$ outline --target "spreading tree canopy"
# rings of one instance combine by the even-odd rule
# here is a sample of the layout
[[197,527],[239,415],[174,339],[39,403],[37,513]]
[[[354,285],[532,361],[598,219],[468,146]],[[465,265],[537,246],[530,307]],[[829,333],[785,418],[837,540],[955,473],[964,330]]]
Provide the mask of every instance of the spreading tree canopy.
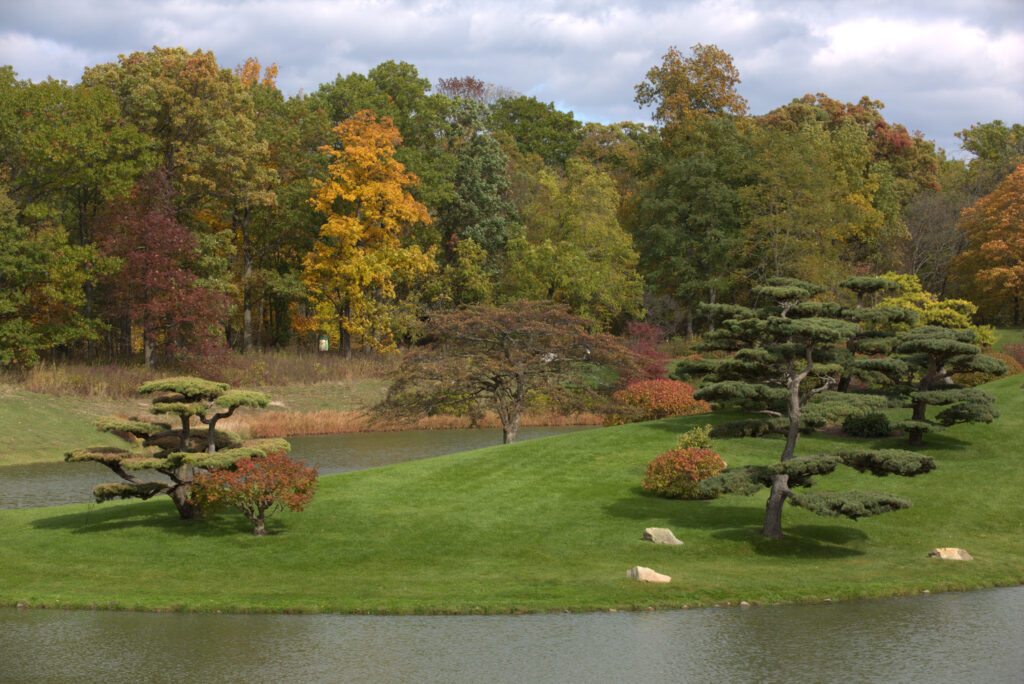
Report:
[[612,337],[591,331],[592,323],[568,312],[564,306],[544,302],[516,301],[501,307],[477,306],[435,314],[425,323],[426,339],[403,359],[385,400],[376,409],[377,413],[394,417],[409,417],[456,411],[494,410],[502,421],[504,443],[514,442],[524,409],[539,399],[566,412],[584,406],[598,383],[601,368],[622,368],[628,365],[633,355]]
[[720,361],[681,361],[675,375],[705,374],[706,384],[694,395],[698,398],[767,412],[780,418],[787,438],[778,464],[732,468],[703,482],[701,488],[708,493],[754,493],[767,486],[770,490],[762,535],[777,539],[783,536],[781,518],[785,500],[820,515],[858,518],[911,506],[910,500],[880,492],[813,492],[793,491],[814,484],[814,477],[831,473],[840,464],[877,475],[897,474],[908,476],[927,472],[935,468],[932,458],[898,450],[858,451],[797,457],[796,450],[804,407],[812,397],[834,387],[842,370],[843,343],[858,333],[858,325],[843,318],[844,309],[835,303],[811,301],[822,289],[807,282],[778,277],[765,286],[754,288],[754,294],[768,304],[758,309],[727,305],[709,305],[705,307],[723,320],[720,327],[706,337],[706,347],[733,353]]

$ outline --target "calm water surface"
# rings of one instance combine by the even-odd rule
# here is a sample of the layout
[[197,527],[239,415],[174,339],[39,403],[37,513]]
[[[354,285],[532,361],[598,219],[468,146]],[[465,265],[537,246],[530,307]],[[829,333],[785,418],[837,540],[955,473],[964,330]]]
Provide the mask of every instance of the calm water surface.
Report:
[[[501,429],[478,430],[435,430],[327,435],[290,438],[293,457],[318,467],[321,475],[362,469],[501,444]],[[91,492],[96,485],[119,480],[108,468],[94,463],[45,463],[2,467],[0,471],[0,509],[49,506],[93,502]],[[517,439],[521,441],[586,429],[586,427],[522,428]],[[147,480],[163,477],[155,473],[146,473]]]
[[1024,675],[1024,587],[964,593],[806,606],[712,609],[684,611],[503,616],[442,616],[420,617],[161,614],[75,611],[0,609],[0,681],[9,682],[835,682],[925,682],[1020,683]]

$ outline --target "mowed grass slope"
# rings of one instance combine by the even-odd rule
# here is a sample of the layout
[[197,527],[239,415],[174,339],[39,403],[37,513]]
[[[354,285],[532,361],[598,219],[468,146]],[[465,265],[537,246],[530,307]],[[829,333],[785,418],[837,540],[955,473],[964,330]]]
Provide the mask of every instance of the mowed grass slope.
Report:
[[[646,463],[690,426],[729,416],[699,416],[603,429],[321,478],[319,495],[305,512],[270,519],[271,537],[252,538],[247,522],[231,510],[204,522],[179,522],[168,499],[0,512],[0,604],[179,610],[444,613],[665,608],[745,601],[761,603],[836,600],[1018,584],[1024,581],[1024,392],[1018,375],[985,386],[997,395],[1002,418],[989,425],[959,426],[926,438],[925,452],[936,458],[938,470],[916,478],[876,478],[846,469],[821,479],[817,488],[891,491],[914,499],[914,508],[858,521],[823,518],[789,506],[784,514],[785,540],[772,542],[759,536],[765,496],[728,496],[712,501],[669,501],[644,496],[639,485]],[[717,448],[730,466],[777,460],[782,444],[773,439],[717,440]],[[861,445],[902,447],[901,438],[863,441],[818,436],[800,439],[799,452],[809,454]],[[635,564],[672,576],[668,586],[628,582],[625,571]],[[686,546],[657,546],[640,540],[644,527],[670,527]],[[929,548],[961,546],[975,556],[973,563],[928,559]]]

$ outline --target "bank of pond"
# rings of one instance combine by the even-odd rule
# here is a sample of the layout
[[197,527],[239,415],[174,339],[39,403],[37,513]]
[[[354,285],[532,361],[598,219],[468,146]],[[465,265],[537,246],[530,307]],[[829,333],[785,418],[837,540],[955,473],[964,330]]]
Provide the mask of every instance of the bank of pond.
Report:
[[[1019,443],[1024,413],[1019,377],[988,384],[1004,416],[990,425],[961,425],[928,438],[924,451],[937,461],[936,471],[913,478],[876,479],[847,470],[822,477],[818,487],[837,490],[878,488],[915,501],[911,509],[856,521],[820,517],[790,506],[784,513],[785,540],[775,541],[760,537],[765,495],[698,501],[661,500],[644,494],[639,485],[648,460],[674,446],[679,432],[720,416],[698,416],[591,430],[323,476],[314,502],[302,513],[283,513],[268,522],[273,535],[256,539],[242,516],[230,511],[204,521],[179,521],[168,499],[0,510],[0,603],[7,606],[105,608],[191,612],[251,612],[445,614],[664,609],[746,603],[753,606],[857,599],[1019,585],[1024,577],[1020,530],[1024,518]],[[718,440],[715,446],[732,467],[777,460],[781,442],[771,438]],[[814,454],[848,446],[850,441],[825,434],[801,438],[799,453]],[[639,564],[672,577],[671,583],[655,585],[626,580],[626,570]],[[652,544],[641,539],[646,527],[667,527],[685,544],[673,547]],[[927,557],[933,547],[965,547],[974,561],[942,561]],[[314,462],[315,443],[296,440],[296,455]],[[423,453],[426,438],[406,432],[408,453]],[[856,442],[878,448],[902,446],[900,437]]]

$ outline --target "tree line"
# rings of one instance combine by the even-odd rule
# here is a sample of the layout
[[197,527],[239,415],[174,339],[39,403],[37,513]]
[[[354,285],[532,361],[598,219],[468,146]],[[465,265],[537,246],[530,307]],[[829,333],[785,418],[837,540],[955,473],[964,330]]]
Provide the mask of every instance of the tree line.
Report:
[[672,47],[635,88],[637,105],[651,110],[654,123],[586,124],[544,102],[468,76],[428,81],[410,63],[390,61],[287,98],[276,86],[277,67],[251,59],[233,69],[221,68],[212,52],[159,47],[85,69],[80,83],[19,81],[13,67],[0,67],[0,366],[27,367],[46,356],[97,359],[144,358],[149,365],[232,347],[241,351],[311,342],[325,334],[344,351],[390,348],[409,337],[424,314],[466,306],[527,300],[556,302],[610,332],[644,316],[671,335],[714,326],[697,306],[702,301],[757,305],[759,288],[778,277],[800,278],[834,291],[846,276],[893,271],[916,275],[929,293],[975,300],[985,321],[1019,323],[1024,274],[1020,206],[1024,126],[993,121],[957,133],[972,161],[948,159],[929,141],[882,117],[882,103],[866,98],[846,104],[822,94],[806,95],[759,117],[749,114],[730,55],[712,45],[695,45],[688,54]]

